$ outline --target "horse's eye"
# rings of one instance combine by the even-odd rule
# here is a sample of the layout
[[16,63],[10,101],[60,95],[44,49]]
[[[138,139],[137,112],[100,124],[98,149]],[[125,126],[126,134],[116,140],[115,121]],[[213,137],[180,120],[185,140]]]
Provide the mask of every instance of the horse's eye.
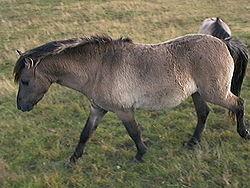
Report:
[[24,85],[28,86],[29,82],[27,81],[21,80],[21,83]]

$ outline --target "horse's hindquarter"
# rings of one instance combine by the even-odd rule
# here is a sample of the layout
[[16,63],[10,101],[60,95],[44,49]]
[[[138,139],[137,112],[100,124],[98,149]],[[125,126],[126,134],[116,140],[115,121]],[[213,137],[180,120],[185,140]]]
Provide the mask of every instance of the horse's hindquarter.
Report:
[[214,100],[220,100],[227,97],[227,96],[230,91],[231,81],[233,74],[234,66],[234,62],[225,44],[221,40],[211,36],[205,36],[198,41],[194,48],[195,53],[192,57],[193,66],[192,76],[196,82],[198,92],[202,95],[205,100],[209,102],[217,102]]
[[186,36],[178,39],[166,44],[165,49],[163,44],[159,45],[159,49],[155,48],[159,51],[158,60],[154,61],[156,69],[152,65],[153,74],[148,76],[152,79],[152,83],[150,86],[150,91],[144,90],[148,92],[142,96],[136,104],[139,107],[144,107],[154,109],[160,109],[166,107],[173,107],[179,104],[189,96],[197,91],[209,102],[216,102],[216,100],[221,100],[221,98],[226,98],[230,91],[231,81],[233,75],[234,63],[232,58],[224,42],[214,37],[205,35],[196,35],[192,36]]

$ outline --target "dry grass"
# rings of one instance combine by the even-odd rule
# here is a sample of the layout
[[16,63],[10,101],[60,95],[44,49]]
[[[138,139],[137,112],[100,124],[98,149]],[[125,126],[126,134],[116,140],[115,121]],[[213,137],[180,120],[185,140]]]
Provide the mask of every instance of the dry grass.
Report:
[[[202,147],[195,151],[189,151],[182,147],[182,142],[188,139],[193,131],[196,120],[192,102],[189,100],[173,110],[156,112],[137,111],[137,119],[145,127],[144,136],[150,139],[151,145],[148,153],[145,157],[146,162],[142,164],[133,164],[129,162],[135,151],[132,143],[121,124],[113,114],[108,114],[88,145],[86,154],[75,169],[70,170],[65,168],[63,164],[74,148],[85,120],[88,114],[88,102],[85,97],[71,90],[57,86],[53,86],[47,95],[31,113],[22,113],[16,110],[15,97],[17,89],[12,80],[12,70],[17,57],[15,50],[17,48],[23,51],[49,41],[86,35],[106,33],[115,38],[122,36],[132,37],[135,42],[146,43],[155,43],[189,33],[195,33],[204,18],[209,17],[219,16],[228,22],[234,34],[250,44],[250,5],[248,0],[235,1],[231,0],[222,1],[208,0],[203,1],[193,0],[184,1],[164,0],[128,0],[124,1],[92,0],[78,1],[60,0],[32,1],[0,0],[0,7],[0,139],[0,186],[7,187],[130,187],[248,187],[250,180],[250,143],[241,139],[236,132],[236,128],[229,121],[226,117],[226,110],[213,106],[213,113],[209,117],[208,125],[202,141]],[[244,82],[243,98],[250,99],[250,80],[249,75]],[[246,110],[250,112],[250,105],[246,104]]]

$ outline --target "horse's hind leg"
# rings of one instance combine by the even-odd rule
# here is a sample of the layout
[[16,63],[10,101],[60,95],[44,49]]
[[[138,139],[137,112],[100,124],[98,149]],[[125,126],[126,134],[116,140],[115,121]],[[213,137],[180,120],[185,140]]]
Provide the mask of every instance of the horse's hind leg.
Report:
[[236,114],[237,124],[237,131],[242,138],[246,139],[250,139],[250,134],[249,129],[248,131],[245,124],[244,115],[245,111],[244,106],[244,100],[239,97],[235,96],[233,93],[229,92],[226,98],[223,99],[219,101],[216,102],[210,101],[216,104],[220,105],[227,108]]
[[201,136],[202,133],[205,127],[206,120],[210,110],[208,106],[204,100],[202,99],[201,95],[197,92],[193,94],[192,97],[195,107],[195,108],[197,115],[197,125],[193,134],[192,138],[187,142],[186,146],[189,148],[193,148],[193,146],[194,146],[200,142]]
[[99,123],[103,117],[107,112],[107,111],[93,104],[92,103],[90,114],[88,118],[84,128],[81,133],[80,138],[80,139],[74,153],[73,154],[70,158],[70,162],[73,163],[75,163],[79,157],[80,158],[82,156],[85,146],[91,135],[96,129]]
[[137,151],[137,153],[135,157],[135,160],[141,162],[143,161],[143,155],[146,153],[147,149],[147,148],[142,140],[141,135],[141,129],[139,125],[137,123],[134,118],[134,115],[132,111],[121,111],[116,113],[117,115],[124,125],[130,137],[132,138],[136,145]]
[[250,139],[250,133],[248,129],[246,127],[244,119],[244,100],[240,98],[239,97],[237,101],[237,105],[236,107],[231,109],[236,115],[237,123],[237,131],[242,138],[246,139]]

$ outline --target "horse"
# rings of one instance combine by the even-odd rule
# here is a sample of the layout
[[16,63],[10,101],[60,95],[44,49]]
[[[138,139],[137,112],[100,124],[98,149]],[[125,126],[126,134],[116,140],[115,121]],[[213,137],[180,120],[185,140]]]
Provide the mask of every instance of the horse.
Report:
[[[208,34],[223,40],[227,40],[230,46],[229,50],[233,58],[235,63],[235,67],[232,80],[231,89],[232,93],[236,95],[236,96],[240,96],[241,89],[246,72],[247,68],[248,60],[248,50],[246,45],[238,39],[232,37],[232,35],[231,31],[229,27],[223,20],[218,17],[214,18],[208,18],[203,21],[199,29],[198,33],[203,34]],[[243,72],[240,75],[239,72]]]
[[193,147],[199,143],[210,110],[206,102],[219,105],[234,112],[237,118],[237,132],[243,139],[250,139],[250,133],[246,126],[244,118],[244,100],[232,93],[230,89],[234,68],[234,62],[228,48],[232,47],[227,42],[209,35],[193,34],[156,44],[143,44],[135,43],[129,38],[112,39],[108,36],[95,36],[50,42],[25,52],[17,51],[21,55],[14,66],[14,79],[19,85],[17,97],[17,108],[23,112],[32,110],[34,106],[40,101],[53,82],[80,92],[90,100],[90,114],[82,131],[76,148],[69,160],[70,164],[75,164],[82,155],[88,140],[106,113],[110,111],[116,114],[123,124],[135,144],[137,151],[134,159],[139,162],[143,161],[143,156],[148,149],[142,138],[141,126],[135,121],[134,112],[138,108],[142,109],[157,110],[175,107],[191,95],[193,100],[198,119],[194,134],[188,142],[188,146]]
[[223,20],[218,17],[215,18],[208,18],[203,21],[199,29],[198,33],[202,34],[206,34],[211,35],[220,39],[232,38],[232,33],[230,28],[229,27]]

